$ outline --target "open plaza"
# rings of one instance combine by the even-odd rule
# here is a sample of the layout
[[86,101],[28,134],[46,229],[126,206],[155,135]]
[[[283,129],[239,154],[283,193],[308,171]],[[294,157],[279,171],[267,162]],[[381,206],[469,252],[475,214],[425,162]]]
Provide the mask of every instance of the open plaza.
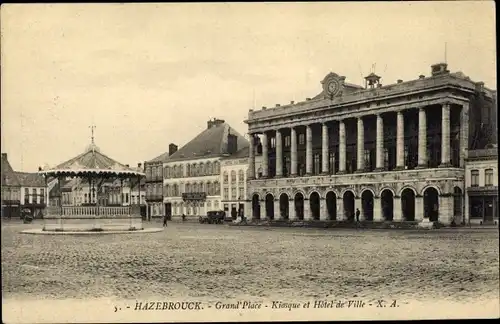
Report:
[[[34,235],[20,234],[23,230],[41,227],[40,223],[26,224],[12,221],[2,223],[2,290],[4,299],[76,299],[112,298],[125,299],[180,298],[187,300],[199,298],[217,300],[240,299],[256,300],[277,298],[290,302],[311,299],[325,299],[360,298],[366,300],[388,299],[409,300],[446,300],[461,303],[498,300],[499,257],[498,233],[496,229],[382,230],[244,227],[190,223],[170,222],[164,231],[150,234],[90,235]],[[162,224],[145,222],[145,228],[156,227]]]

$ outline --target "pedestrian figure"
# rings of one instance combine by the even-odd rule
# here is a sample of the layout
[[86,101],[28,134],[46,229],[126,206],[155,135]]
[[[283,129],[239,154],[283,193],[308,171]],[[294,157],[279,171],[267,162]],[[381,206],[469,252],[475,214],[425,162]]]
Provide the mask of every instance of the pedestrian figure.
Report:
[[167,215],[164,215],[163,227],[167,227]]
[[356,215],[355,213],[356,217],[356,222],[359,223],[360,210],[357,208],[356,211]]
[[186,216],[185,214],[182,214],[182,220],[184,223]]

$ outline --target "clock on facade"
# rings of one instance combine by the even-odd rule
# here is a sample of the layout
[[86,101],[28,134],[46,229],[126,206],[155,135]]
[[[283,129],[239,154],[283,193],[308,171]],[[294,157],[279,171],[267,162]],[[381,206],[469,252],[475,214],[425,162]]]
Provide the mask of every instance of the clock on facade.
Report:
[[339,88],[339,84],[338,81],[334,80],[332,80],[328,83],[327,88],[328,92],[330,95],[334,95],[338,92]]

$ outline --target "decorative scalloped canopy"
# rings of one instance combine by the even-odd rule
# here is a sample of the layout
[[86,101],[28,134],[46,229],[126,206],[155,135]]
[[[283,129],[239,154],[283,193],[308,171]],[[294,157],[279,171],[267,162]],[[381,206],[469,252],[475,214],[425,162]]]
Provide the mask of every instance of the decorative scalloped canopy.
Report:
[[85,175],[118,176],[145,176],[144,172],[140,172],[118,162],[101,153],[98,147],[93,143],[86,148],[85,152],[53,168],[45,170],[39,171],[40,174],[44,174],[50,176],[81,176]]

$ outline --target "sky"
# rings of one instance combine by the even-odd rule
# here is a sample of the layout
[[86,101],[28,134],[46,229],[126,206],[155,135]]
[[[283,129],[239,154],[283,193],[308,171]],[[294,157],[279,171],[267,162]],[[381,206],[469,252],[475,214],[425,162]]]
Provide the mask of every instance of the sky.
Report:
[[347,77],[345,82],[361,84],[373,67],[386,85],[399,80],[417,79],[420,74],[430,75],[430,65],[446,60],[452,72],[461,71],[476,81],[483,81],[488,88],[496,89],[496,52],[494,2],[447,2],[271,3],[99,4],[10,4],[1,6],[1,147],[15,170],[34,172],[41,166],[55,166],[83,152],[91,140],[90,125],[95,124],[95,142],[102,152],[122,163],[132,165],[152,159],[167,151],[170,142],[182,146],[206,128],[206,121],[212,118],[222,118],[242,134],[247,132],[245,121],[249,109],[304,100],[321,92],[321,81],[330,71]]

